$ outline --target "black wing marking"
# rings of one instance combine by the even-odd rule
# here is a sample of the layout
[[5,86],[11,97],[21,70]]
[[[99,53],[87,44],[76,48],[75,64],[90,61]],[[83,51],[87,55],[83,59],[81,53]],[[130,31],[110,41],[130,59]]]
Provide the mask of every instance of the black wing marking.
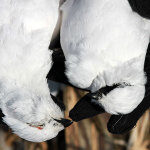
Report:
[[138,14],[145,18],[150,19],[150,0],[128,0],[130,4],[132,9],[134,9],[132,10],[138,13]]
[[52,67],[49,72],[47,76],[48,79],[54,81],[62,83],[69,85],[71,84],[69,83],[67,78],[65,74],[65,58],[63,53],[62,50],[55,50],[52,55],[52,59],[53,63]]
[[50,50],[59,49],[61,48],[60,39],[60,31],[55,38],[51,40],[53,41],[50,42],[49,48]]
[[135,126],[137,122],[140,118],[145,112],[146,110],[150,108],[150,43],[149,45],[146,56],[145,61],[144,71],[145,71],[147,78],[147,82],[145,86],[146,90],[144,100],[138,105],[139,106],[130,113],[125,115],[112,115],[107,125],[108,131],[114,134],[121,134],[127,132],[133,128]]

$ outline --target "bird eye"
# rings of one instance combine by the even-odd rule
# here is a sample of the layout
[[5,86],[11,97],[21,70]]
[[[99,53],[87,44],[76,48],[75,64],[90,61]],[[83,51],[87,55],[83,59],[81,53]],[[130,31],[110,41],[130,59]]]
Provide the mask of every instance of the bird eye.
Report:
[[58,126],[58,124],[56,123],[54,123],[53,126]]

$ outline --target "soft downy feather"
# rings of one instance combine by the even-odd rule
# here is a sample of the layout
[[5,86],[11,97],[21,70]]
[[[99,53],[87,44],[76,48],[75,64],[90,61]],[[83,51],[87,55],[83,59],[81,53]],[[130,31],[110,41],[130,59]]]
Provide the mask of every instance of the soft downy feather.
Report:
[[[104,96],[103,98],[116,88],[126,86],[124,82],[122,85],[118,84],[113,84],[113,82],[117,81],[121,74],[124,77],[128,76],[127,80],[133,83],[139,84],[145,82],[145,93],[144,98],[138,106],[131,112],[127,114],[112,115],[109,120],[108,124],[107,125],[109,131],[114,134],[122,134],[132,129],[136,124],[138,120],[142,115],[150,106],[150,87],[149,89],[150,73],[149,75],[150,69],[149,57],[150,49],[150,43],[147,52],[144,67],[144,72],[142,71],[141,70],[138,74],[135,70],[134,64],[135,65],[139,64],[137,63],[139,59],[140,58],[136,58],[124,64],[124,67],[123,66],[119,66],[116,68],[112,68],[111,72],[115,73],[116,71],[116,76],[115,78],[108,75],[112,73],[110,72],[109,72],[105,74],[107,83],[111,86],[106,86],[93,93],[89,93],[80,99],[71,111],[70,110],[69,116],[75,121],[79,121],[96,115],[105,112],[102,105],[97,101],[98,97],[100,97]],[[68,83],[68,79],[65,73],[66,71],[65,61],[66,59],[61,49],[59,52],[54,51],[53,56],[52,55],[53,59],[54,62],[51,70],[48,75],[48,79],[49,78],[55,81],[62,82],[69,85],[73,86],[69,81]],[[137,13],[143,17],[142,21],[145,17],[150,19],[150,11],[149,7],[150,1],[148,0],[129,0],[129,2],[133,11],[130,12],[134,14]],[[91,87],[93,89],[97,88],[96,87],[105,85],[105,83],[101,76],[98,76],[94,81]],[[69,9],[70,5],[68,4],[73,4],[73,1],[68,1],[66,4],[65,9]],[[127,72],[128,67],[129,68],[132,67],[133,71],[129,72]],[[116,104],[117,109],[120,110],[120,105]],[[125,68],[123,69],[125,70],[120,69],[120,71],[118,71],[120,67]],[[127,91],[123,93],[125,93],[130,95],[127,90],[124,91]],[[118,93],[122,97],[122,93],[121,95],[118,88]],[[133,88],[128,85],[129,87],[127,88],[131,89]],[[72,37],[70,35],[70,39],[74,36],[72,33]],[[124,104],[121,100],[121,105]],[[145,73],[145,75],[144,76],[141,74]],[[147,25],[149,26],[149,24],[147,21]],[[118,97],[118,101],[120,104],[119,100],[120,100]],[[135,94],[137,94],[136,91],[135,89]],[[109,97],[113,94],[110,94],[109,96]],[[71,31],[71,28],[68,29]],[[81,60],[79,61],[83,61],[85,60]],[[56,73],[59,72],[59,74]]]
[[[31,141],[38,142],[44,141],[52,138],[56,136],[60,130],[64,129],[64,126],[58,123],[57,120],[64,117],[64,113],[55,102],[51,98],[46,78],[47,74],[51,67],[51,56],[52,52],[48,49],[54,29],[56,25],[58,17],[59,0],[1,0],[0,3],[0,107],[5,115],[4,120],[12,129],[13,131],[21,137]],[[37,126],[41,124],[45,126],[42,128]]]
[[141,17],[141,16],[134,12],[132,10],[131,6],[127,0],[106,0],[95,0],[91,1],[83,0],[82,1],[68,0],[62,7],[63,15],[61,31],[61,43],[62,47],[66,60],[66,74],[70,82],[77,87],[89,89],[94,92],[106,86],[111,86],[114,84],[120,84],[123,85],[111,91],[107,96],[103,95],[99,100],[102,105],[106,111],[112,114],[125,114],[129,113],[135,109],[140,103],[143,100],[145,92],[145,87],[146,79],[144,71],[144,64],[146,52],[149,43],[150,29],[150,21]]

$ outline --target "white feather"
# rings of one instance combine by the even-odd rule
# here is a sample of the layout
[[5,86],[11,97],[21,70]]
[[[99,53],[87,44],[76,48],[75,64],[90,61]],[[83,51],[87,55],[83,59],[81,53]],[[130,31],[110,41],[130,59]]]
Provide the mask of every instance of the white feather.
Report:
[[115,114],[120,113],[128,113],[135,109],[142,100],[144,96],[145,90],[145,84],[146,80],[144,72],[144,62],[147,48],[149,43],[150,31],[150,21],[143,18],[136,13],[132,11],[132,10],[127,0],[80,0],[67,0],[62,7],[63,15],[61,31],[61,43],[66,59],[66,74],[72,84],[78,87],[83,88],[88,88],[92,90],[90,91],[95,91],[107,85],[112,85],[116,83],[120,83],[125,82],[132,85],[132,87],[119,88],[111,92],[104,99],[100,99],[99,102],[103,105],[107,112]]
[[[51,98],[46,78],[46,76],[51,66],[51,53],[48,49],[51,39],[58,17],[59,0],[1,0],[0,3],[0,107],[5,115],[4,120],[12,129],[13,131],[21,137],[27,140],[38,142],[44,141],[52,138],[56,136],[61,129],[65,128],[52,119],[53,118],[59,119],[64,117],[63,113],[60,109],[53,101]],[[45,123],[43,130],[38,129],[30,126],[27,124],[33,124],[37,125]]]

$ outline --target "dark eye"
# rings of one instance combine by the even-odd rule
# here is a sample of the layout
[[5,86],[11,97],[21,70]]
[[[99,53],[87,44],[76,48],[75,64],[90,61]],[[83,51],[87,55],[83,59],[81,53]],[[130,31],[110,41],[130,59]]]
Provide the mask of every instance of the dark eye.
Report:
[[58,126],[58,124],[56,123],[54,123],[53,126]]

